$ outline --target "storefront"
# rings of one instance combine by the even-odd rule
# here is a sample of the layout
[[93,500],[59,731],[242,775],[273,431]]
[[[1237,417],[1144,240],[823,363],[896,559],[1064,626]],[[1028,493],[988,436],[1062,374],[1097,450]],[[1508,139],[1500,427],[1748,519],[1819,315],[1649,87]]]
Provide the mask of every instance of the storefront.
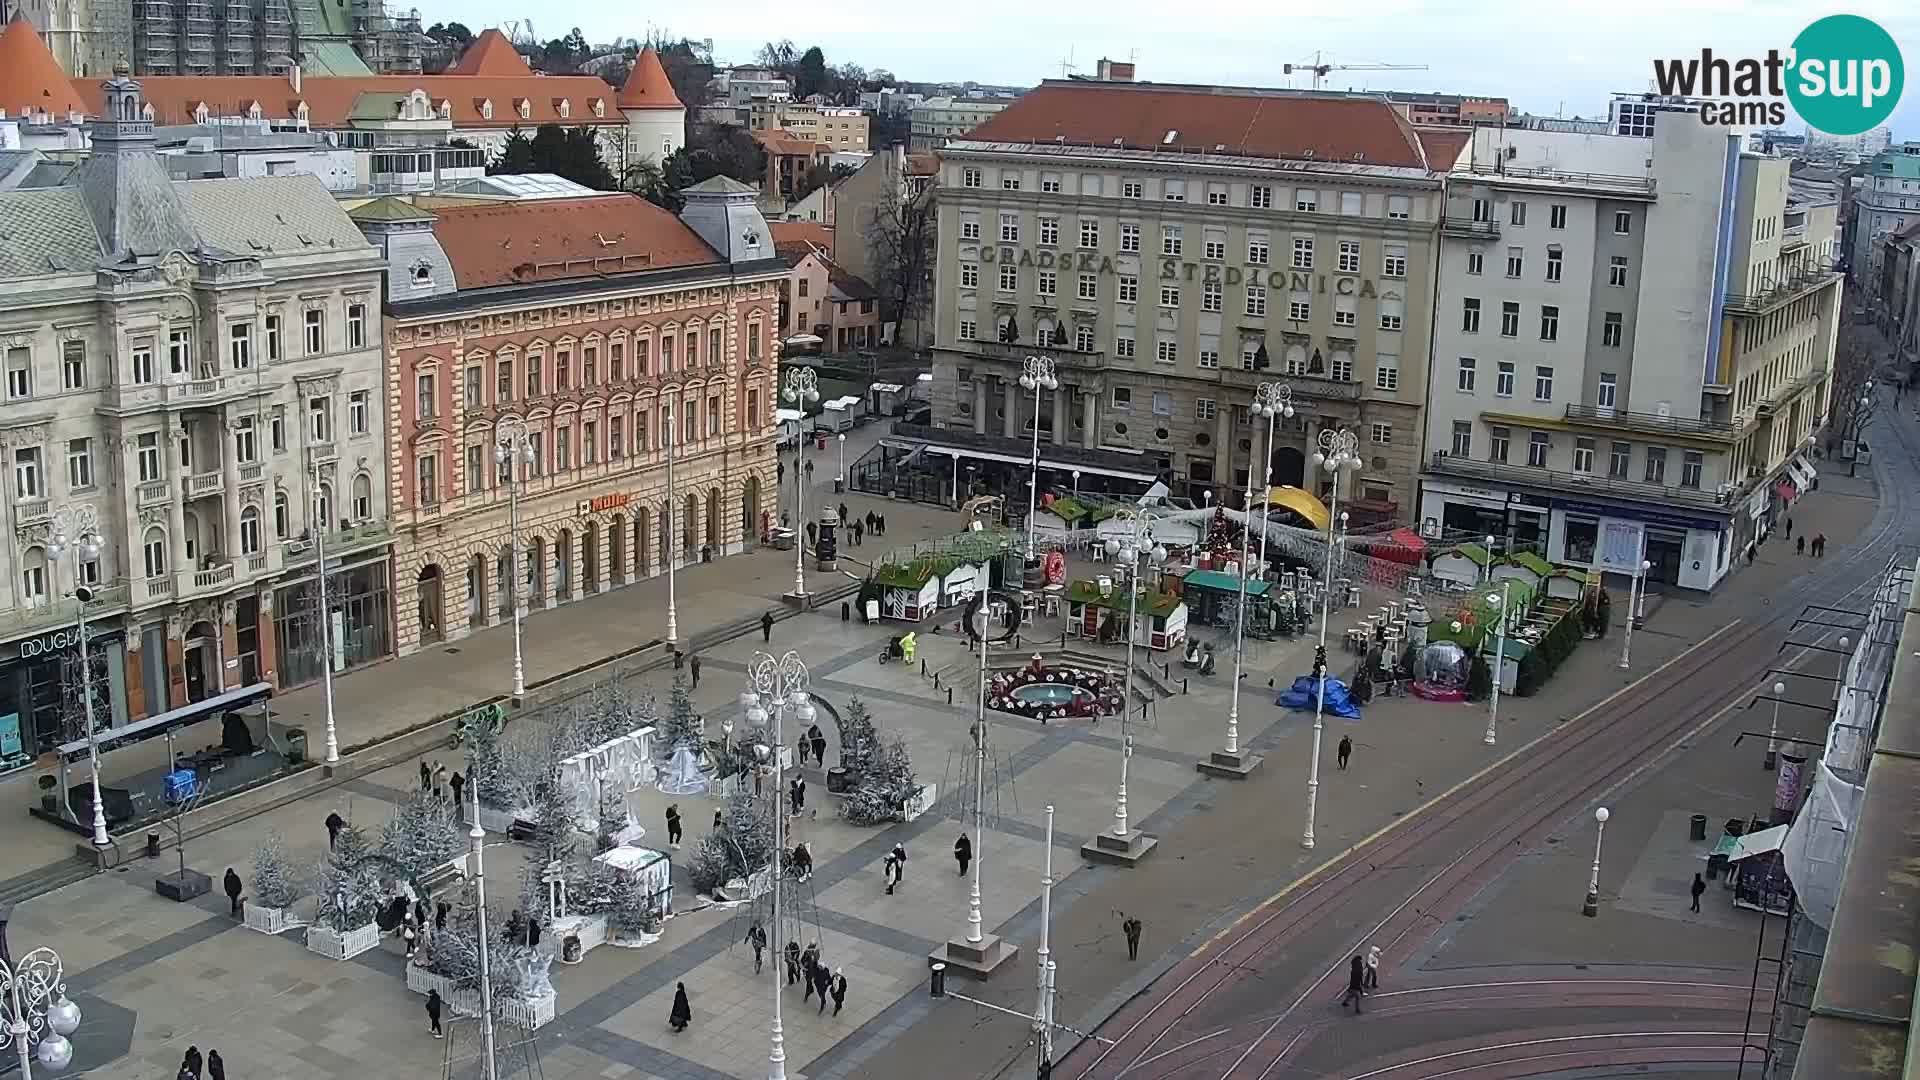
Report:
[[1550,562],[1586,567],[1619,574],[1632,574],[1643,560],[1652,564],[1646,573],[1649,581],[1703,591],[1711,589],[1727,571],[1732,543],[1731,523],[1664,511],[1556,498],[1552,500],[1547,557]]
[[384,554],[373,559],[335,569],[329,576],[326,593],[329,621],[324,636],[318,619],[319,593],[316,576],[277,588],[274,597],[277,684],[282,690],[320,679],[323,636],[330,649],[335,674],[392,655],[392,620],[389,575],[391,562]]
[[[0,646],[0,769],[9,770],[29,764],[37,756],[85,733],[84,673],[81,667],[78,628],[66,627]],[[124,726],[128,719],[124,641],[119,628],[89,628],[88,649],[96,729]]]
[[1428,539],[1495,537],[1501,551],[1545,549],[1550,530],[1551,501],[1547,496],[1428,480],[1422,485],[1420,535]]

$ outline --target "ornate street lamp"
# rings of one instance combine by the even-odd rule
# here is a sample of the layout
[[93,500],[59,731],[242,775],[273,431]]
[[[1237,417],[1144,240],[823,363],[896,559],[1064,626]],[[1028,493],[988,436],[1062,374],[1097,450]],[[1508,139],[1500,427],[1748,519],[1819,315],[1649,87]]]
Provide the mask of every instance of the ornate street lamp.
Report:
[[[67,996],[61,959],[52,949],[36,948],[14,964],[0,955],[0,990],[4,991],[5,1024],[0,1027],[0,1050],[11,1046],[17,1053],[21,1080],[31,1080],[36,1059],[48,1072],[60,1072],[70,1065],[75,1051],[69,1037],[81,1023],[81,1010]],[[0,917],[0,935],[4,935],[5,920]]]
[[805,429],[806,406],[819,398],[817,373],[811,368],[795,367],[787,371],[783,393],[783,397],[801,413],[800,432],[796,453],[796,513],[794,522],[796,555],[795,562],[795,587],[792,595],[803,602],[806,595],[803,560],[805,553],[805,491],[804,454],[807,437]]
[[785,856],[785,811],[781,752],[785,746],[783,718],[790,712],[803,731],[815,721],[817,714],[810,697],[810,672],[798,653],[790,651],[777,659],[769,653],[757,653],[747,668],[753,703],[746,712],[749,728],[763,730],[770,717],[773,723],[773,744],[763,749],[773,768],[773,837],[770,934],[769,947],[776,961],[768,968],[773,1004],[770,1033],[769,1080],[786,1080],[786,1055],[782,1016],[781,940],[781,900]]
[[510,517],[510,540],[512,552],[509,587],[513,613],[513,644],[514,648],[513,693],[516,699],[525,697],[525,672],[522,641],[522,602],[521,593],[525,571],[518,512],[518,496],[524,468],[532,466],[534,455],[530,435],[524,422],[517,418],[507,418],[496,427],[496,461],[507,467]]
[[1048,357],[1034,355],[1026,357],[1019,381],[1021,386],[1034,393],[1034,412],[1029,486],[1030,490],[1028,522],[1027,561],[1031,563],[1039,557],[1036,548],[1036,522],[1038,471],[1040,466],[1039,447],[1041,390],[1054,391],[1059,387],[1055,361]]
[[1333,560],[1336,541],[1334,527],[1345,519],[1338,510],[1342,475],[1355,472],[1361,464],[1357,435],[1345,428],[1329,428],[1321,431],[1318,440],[1319,449],[1312,457],[1313,466],[1330,474],[1331,481],[1330,517],[1328,526],[1326,567],[1322,586],[1322,607],[1315,661],[1315,674],[1318,680],[1307,798],[1306,822],[1302,842],[1304,847],[1311,849],[1315,844],[1318,777],[1324,727],[1324,712],[1327,671],[1327,628],[1330,617]]
[[92,795],[92,844],[105,849],[111,842],[107,828],[100,778],[93,679],[86,606],[94,597],[93,589],[83,580],[83,568],[98,558],[104,543],[98,531],[97,513],[90,504],[62,508],[54,515],[48,549],[56,576],[59,563],[71,553],[78,637],[78,653],[81,672],[84,719],[90,766]]
[[[1268,566],[1267,560],[1268,540],[1266,525],[1267,500],[1272,484],[1272,450],[1277,423],[1283,419],[1291,419],[1295,414],[1292,388],[1288,383],[1264,382],[1258,386],[1250,412],[1253,417],[1267,419],[1267,437],[1262,475],[1263,483],[1260,500],[1262,527],[1261,532],[1260,569],[1263,580]],[[1249,485],[1251,489],[1253,473],[1250,462]],[[1251,504],[1246,508],[1252,513]]]

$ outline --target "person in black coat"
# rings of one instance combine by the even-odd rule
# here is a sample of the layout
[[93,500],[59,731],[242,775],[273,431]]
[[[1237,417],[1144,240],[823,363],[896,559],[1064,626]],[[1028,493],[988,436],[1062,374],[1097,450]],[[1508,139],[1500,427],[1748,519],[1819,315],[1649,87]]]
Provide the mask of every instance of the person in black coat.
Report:
[[325,820],[325,825],[328,831],[330,851],[336,846],[339,835],[346,825],[346,821],[336,812],[331,812]]
[[206,1067],[209,1080],[225,1080],[224,1062],[218,1051],[210,1049],[207,1054]]
[[817,963],[815,967],[815,988],[819,1001],[817,1015],[824,1014],[825,1009],[833,982],[833,977],[829,968],[823,963]]
[[684,1031],[690,1025],[691,1015],[690,1003],[683,981],[677,985],[669,1020],[670,1026],[675,1033]]
[[436,988],[429,991],[425,1005],[430,1024],[430,1032],[434,1038],[439,1039],[443,1037],[443,1033],[441,1024],[443,1001]]
[[1697,913],[1701,911],[1700,902],[1702,895],[1708,890],[1701,874],[1696,873],[1690,887],[1691,901],[1690,911]]
[[817,988],[817,974],[819,947],[817,943],[812,943],[803,951],[800,961],[801,976],[804,984],[803,991],[803,1001],[809,998]]
[[745,941],[753,951],[756,976],[763,971],[763,955],[768,943],[767,933],[758,921],[750,926]]
[[830,988],[831,995],[833,999],[835,1016],[839,1014],[844,1003],[847,991],[847,982],[843,968],[835,972]]
[[446,902],[442,901],[437,903],[434,921],[435,930],[445,930],[450,912],[450,905]]
[[423,791],[430,791],[432,787],[432,768],[426,760],[422,760],[419,764],[420,786]]
[[197,1079],[202,1075],[203,1062],[203,1056],[196,1046],[190,1046],[185,1053],[182,1064],[182,1069]]
[[765,612],[761,618],[760,622],[763,633],[763,641],[770,642],[771,633],[774,623],[774,618],[771,612]]
[[666,808],[665,817],[668,842],[671,849],[679,849],[683,833],[681,817],[677,803]]
[[897,865],[896,880],[904,880],[904,866],[907,860],[907,852],[902,843],[896,843],[892,849],[891,854]]
[[802,955],[801,950],[797,942],[789,939],[784,948],[784,954],[788,987],[792,985],[798,980]]
[[808,730],[807,737],[817,765],[824,768],[824,755],[827,745],[827,740],[818,725],[814,724]]
[[243,884],[235,869],[229,867],[224,876],[224,889],[231,902],[231,914],[236,917],[242,916],[241,897],[243,889]]
[[463,806],[463,791],[466,781],[460,772],[456,771],[451,774],[449,782],[453,798],[457,807]]
[[962,876],[966,874],[973,855],[971,839],[963,832],[955,842],[953,850],[958,867],[958,874]]
[[1361,1003],[1364,996],[1365,966],[1363,958],[1356,954],[1351,960],[1348,986],[1341,1000],[1343,1008],[1351,1003],[1356,1015],[1362,1011]]

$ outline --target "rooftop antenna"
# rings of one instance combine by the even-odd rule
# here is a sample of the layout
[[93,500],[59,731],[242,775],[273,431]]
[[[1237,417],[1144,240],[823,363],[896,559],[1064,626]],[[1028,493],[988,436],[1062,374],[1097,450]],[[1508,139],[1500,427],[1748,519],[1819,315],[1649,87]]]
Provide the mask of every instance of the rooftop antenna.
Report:
[[1061,77],[1063,80],[1069,78],[1071,72],[1079,70],[1077,66],[1073,61],[1074,55],[1074,48],[1070,45],[1068,56],[1060,60],[1061,72]]

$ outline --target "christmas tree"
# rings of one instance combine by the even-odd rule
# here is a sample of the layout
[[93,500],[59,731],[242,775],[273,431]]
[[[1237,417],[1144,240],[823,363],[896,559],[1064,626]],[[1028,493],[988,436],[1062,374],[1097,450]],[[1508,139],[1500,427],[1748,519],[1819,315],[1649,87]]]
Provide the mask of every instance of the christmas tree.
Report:
[[850,699],[844,711],[836,718],[840,744],[839,766],[844,769],[850,786],[858,783],[861,777],[871,769],[881,749],[874,724],[864,702],[856,695]]
[[518,809],[509,771],[501,750],[501,733],[491,725],[477,724],[467,727],[468,770],[467,779],[481,805],[497,810]]
[[734,879],[746,877],[771,864],[773,856],[772,822],[773,804],[779,800],[756,801],[749,791],[742,791],[729,798],[722,827],[704,836],[690,859],[689,874],[696,891],[708,893]]
[[386,891],[377,870],[367,863],[372,851],[363,831],[350,823],[341,830],[326,860],[322,863],[316,876],[317,910],[315,920],[339,933],[374,923],[386,896]]
[[630,816],[625,794],[620,788],[620,784],[611,777],[603,777],[600,784],[599,801],[597,811],[597,849],[602,852],[612,849],[618,844],[618,834],[628,826]]
[[537,855],[529,862],[543,867],[570,860],[578,849],[579,827],[574,815],[572,801],[557,778],[551,776],[536,783],[534,791],[533,829],[528,841]]
[[286,908],[292,906],[303,894],[287,856],[280,833],[274,832],[268,835],[255,852],[252,888],[252,901],[258,906],[272,908]]
[[449,803],[426,791],[416,790],[382,829],[379,853],[402,866],[409,878],[417,879],[459,855],[466,844]]
[[683,747],[698,753],[702,747],[700,722],[693,709],[689,689],[683,676],[674,674],[668,709],[660,734],[660,739],[664,745],[668,756]]
[[905,804],[918,794],[920,786],[915,779],[908,749],[904,740],[897,737],[881,746],[868,768],[864,770],[850,790],[842,810],[843,815],[852,825],[875,825],[899,819]]

